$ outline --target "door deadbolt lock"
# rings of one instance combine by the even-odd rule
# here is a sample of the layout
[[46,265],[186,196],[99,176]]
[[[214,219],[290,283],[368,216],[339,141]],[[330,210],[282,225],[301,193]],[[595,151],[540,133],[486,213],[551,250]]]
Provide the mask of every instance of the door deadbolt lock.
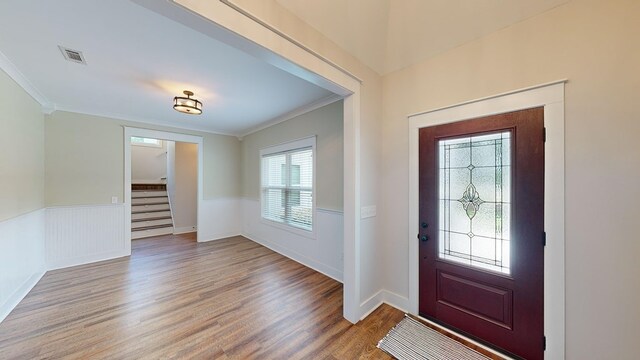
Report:
[[422,222],[421,225],[422,228],[427,228],[428,226],[429,225],[425,222]]

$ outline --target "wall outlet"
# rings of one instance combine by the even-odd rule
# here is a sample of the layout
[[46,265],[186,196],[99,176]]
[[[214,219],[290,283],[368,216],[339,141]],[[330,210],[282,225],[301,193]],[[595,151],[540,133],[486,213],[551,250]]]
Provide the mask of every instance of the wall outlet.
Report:
[[111,203],[113,204],[117,204],[118,202],[118,197],[116,196],[112,196],[111,199]]
[[361,207],[361,219],[375,217],[377,213],[377,207],[374,205],[369,206]]

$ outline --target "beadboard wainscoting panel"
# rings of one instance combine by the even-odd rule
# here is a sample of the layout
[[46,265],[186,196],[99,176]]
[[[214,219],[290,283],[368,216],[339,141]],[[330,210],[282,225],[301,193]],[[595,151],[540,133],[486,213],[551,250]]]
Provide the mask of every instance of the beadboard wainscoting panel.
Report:
[[251,199],[243,199],[243,220],[242,235],[298,262],[341,282],[343,281],[343,213],[339,211],[320,209],[316,209],[315,227],[315,238],[302,236],[294,232],[288,231],[281,227],[272,225],[261,217],[260,201]]
[[36,284],[46,271],[45,256],[45,209],[40,209],[11,219],[0,222],[0,320],[1,322]]
[[99,261],[130,255],[125,244],[125,227],[124,204],[115,204],[113,205],[95,205],[85,206],[51,207],[46,209],[46,262],[49,270],[67,267]]
[[240,235],[242,228],[242,200],[239,198],[218,198],[216,199],[202,200],[200,207],[201,214],[198,214],[198,223],[197,227],[198,235],[198,241],[203,242],[225,238]]

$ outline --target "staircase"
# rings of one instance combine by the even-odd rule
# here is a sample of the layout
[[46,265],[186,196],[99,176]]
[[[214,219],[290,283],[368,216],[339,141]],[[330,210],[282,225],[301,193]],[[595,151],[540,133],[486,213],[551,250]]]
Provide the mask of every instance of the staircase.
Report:
[[132,184],[131,215],[132,222],[131,227],[132,234],[131,238],[136,239],[153,236],[172,234],[174,230],[171,210],[165,184]]

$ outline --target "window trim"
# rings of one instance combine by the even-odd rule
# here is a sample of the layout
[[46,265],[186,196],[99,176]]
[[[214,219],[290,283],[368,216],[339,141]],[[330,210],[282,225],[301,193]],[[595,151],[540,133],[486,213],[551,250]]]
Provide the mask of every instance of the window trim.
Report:
[[[316,239],[317,230],[316,185],[316,176],[317,162],[316,157],[317,153],[316,148],[316,135],[311,136],[283,143],[260,149],[258,158],[260,175],[258,187],[260,211],[260,220],[263,224],[283,230],[311,239]],[[280,153],[293,151],[310,147],[312,151],[312,187],[311,191],[312,195],[312,223],[311,230],[308,230],[265,218],[263,215],[263,206],[264,202],[263,195],[263,162],[262,160],[263,156],[274,155]]]
[[[148,147],[155,148],[162,148],[164,144],[163,145],[163,140],[159,139],[142,137],[143,136],[132,136],[131,139],[131,145],[134,146]],[[134,141],[134,138],[141,138],[145,139],[157,140],[158,144],[140,142]]]

